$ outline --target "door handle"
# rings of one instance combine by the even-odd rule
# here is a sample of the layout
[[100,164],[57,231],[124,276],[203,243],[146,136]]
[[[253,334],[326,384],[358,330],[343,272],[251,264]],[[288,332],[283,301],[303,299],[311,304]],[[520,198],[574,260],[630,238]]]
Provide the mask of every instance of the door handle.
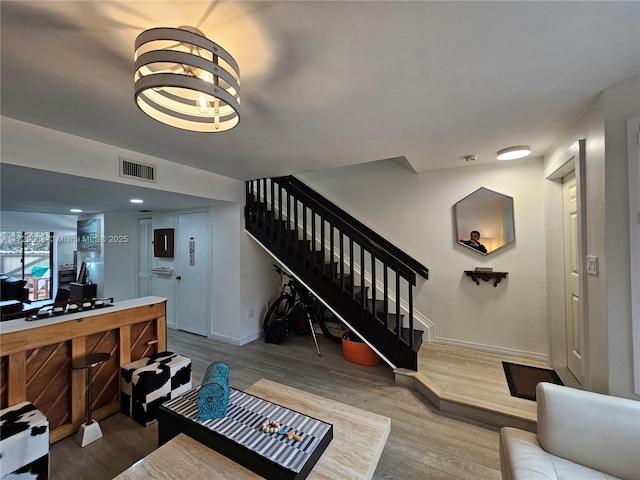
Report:
[[182,277],[180,276],[176,276],[176,280],[181,280]]

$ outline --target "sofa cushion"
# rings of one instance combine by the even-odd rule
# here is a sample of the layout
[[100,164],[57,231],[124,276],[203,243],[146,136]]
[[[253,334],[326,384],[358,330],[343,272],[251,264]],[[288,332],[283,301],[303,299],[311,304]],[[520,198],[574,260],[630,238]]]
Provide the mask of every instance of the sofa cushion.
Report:
[[619,480],[619,478],[581,465],[551,454],[542,449],[535,434],[533,433],[509,427],[503,427],[500,434],[500,455],[502,478],[508,480]]
[[638,449],[640,442],[640,402],[632,400],[540,382],[537,386],[537,427],[538,439],[541,447],[549,453],[597,470],[625,479],[640,479],[640,457]]

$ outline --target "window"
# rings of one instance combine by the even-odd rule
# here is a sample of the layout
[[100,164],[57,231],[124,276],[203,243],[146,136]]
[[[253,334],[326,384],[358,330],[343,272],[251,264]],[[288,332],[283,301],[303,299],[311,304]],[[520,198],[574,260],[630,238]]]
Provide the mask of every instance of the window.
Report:
[[1,232],[0,239],[0,274],[27,280],[30,300],[42,300],[51,298],[52,283],[54,275],[52,274],[53,262],[53,232],[32,232],[23,231],[19,232]]

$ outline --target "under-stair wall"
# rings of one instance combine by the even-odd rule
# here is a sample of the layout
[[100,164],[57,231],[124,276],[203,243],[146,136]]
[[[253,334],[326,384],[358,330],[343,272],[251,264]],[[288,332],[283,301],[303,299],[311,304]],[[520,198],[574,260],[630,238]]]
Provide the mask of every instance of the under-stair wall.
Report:
[[[293,177],[280,177],[246,182],[245,228],[264,248],[285,265],[346,323],[381,354],[391,366],[417,370],[417,353],[422,340],[422,331],[414,328],[413,305],[413,289],[416,283],[416,272],[428,279],[428,269],[327,200]],[[407,314],[402,313],[402,304]]]

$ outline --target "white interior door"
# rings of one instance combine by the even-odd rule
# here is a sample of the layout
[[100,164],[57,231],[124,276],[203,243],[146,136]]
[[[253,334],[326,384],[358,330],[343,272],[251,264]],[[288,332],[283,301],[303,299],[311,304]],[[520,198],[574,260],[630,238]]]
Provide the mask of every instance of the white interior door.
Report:
[[580,273],[580,261],[578,245],[578,202],[575,172],[571,172],[563,178],[564,216],[565,268],[566,316],[567,350],[567,366],[574,377],[582,384],[583,380],[582,361],[582,351],[583,337],[582,321],[580,313],[580,297],[579,293]]
[[153,238],[152,225],[151,219],[139,219],[138,223],[139,243],[138,268],[138,273],[137,296],[142,297],[152,295],[152,276],[151,271],[153,259],[153,247],[152,242]]
[[210,281],[209,277],[211,256],[211,237],[209,225],[209,216],[207,212],[178,214],[177,242],[175,246],[176,255],[177,305],[177,313],[176,324],[178,329],[205,336],[209,333],[209,325]]

